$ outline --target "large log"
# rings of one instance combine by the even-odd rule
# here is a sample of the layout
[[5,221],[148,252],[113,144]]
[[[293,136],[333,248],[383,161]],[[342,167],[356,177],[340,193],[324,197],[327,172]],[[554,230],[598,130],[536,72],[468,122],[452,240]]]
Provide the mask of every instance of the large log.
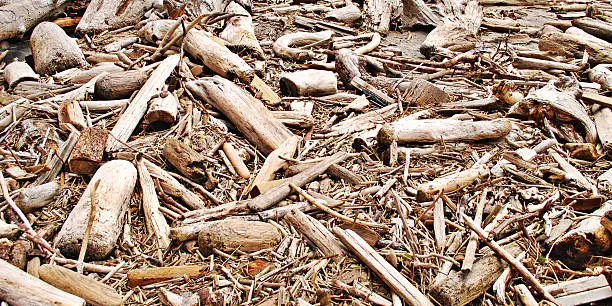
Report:
[[264,106],[262,102],[255,98],[232,82],[226,79],[218,77],[209,77],[189,82],[185,85],[195,97],[202,99],[209,103],[222,112],[243,134],[252,144],[256,146],[266,155],[275,150],[284,141],[293,135],[284,125],[272,116],[271,112]]
[[121,0],[92,0],[89,4],[82,18],[77,26],[76,31],[82,33],[101,32],[105,30],[109,30],[116,29],[138,23],[146,11],[150,9],[155,1],[153,0],[127,1]]
[[389,30],[391,20],[392,20],[394,11],[397,11],[401,5],[401,2],[398,0],[365,0],[364,3],[364,23],[368,29],[379,33],[386,34]]
[[232,79],[237,78],[246,84],[250,84],[256,72],[239,56],[231,51],[226,47],[218,43],[211,38],[208,33],[198,30],[190,30],[187,34],[184,40],[184,47],[186,51],[199,60],[206,66],[216,73],[224,77]]
[[206,226],[199,231],[198,240],[198,245],[201,252],[209,255],[213,248],[226,252],[233,252],[238,249],[245,252],[253,252],[272,247],[278,244],[282,238],[280,231],[274,226],[268,223],[256,221],[246,221],[235,219],[226,219],[224,220],[208,222]]
[[612,63],[612,44],[603,41],[588,39],[582,36],[572,35],[565,33],[548,33],[541,36],[538,45],[540,51],[550,51],[552,54],[582,58],[585,50],[589,53],[589,61],[591,64],[608,63]]
[[60,266],[45,264],[38,268],[39,278],[57,288],[82,298],[89,304],[96,306],[117,306],[122,305],[122,297],[113,288],[94,279]]
[[136,181],[137,175],[136,169],[132,163],[122,160],[113,160],[100,167],[83,193],[81,198],[68,217],[56,238],[56,245],[64,255],[73,258],[78,257],[91,209],[91,191],[94,185],[99,182],[95,197],[96,201],[95,218],[91,228],[91,232],[86,254],[86,258],[93,260],[99,260],[105,258],[114,248],[117,240],[123,229],[123,219],[128,207]]
[[511,122],[507,119],[498,119],[487,121],[465,121],[449,119],[427,119],[425,120],[399,120],[393,123],[384,125],[378,133],[377,138],[380,144],[389,145],[395,140],[399,144],[422,142],[428,143],[442,141],[449,142],[474,141],[485,140],[489,139],[493,140],[501,138],[507,135],[511,129]]
[[42,75],[51,75],[75,67],[83,67],[87,65],[84,55],[76,42],[66,34],[62,28],[51,22],[41,22],[33,31],[30,40],[30,44],[36,72]]
[[94,97],[101,100],[114,100],[128,98],[136,91],[141,89],[148,79],[147,73],[137,70],[132,70],[123,72],[113,73],[103,76],[97,80],[95,84]]
[[49,305],[64,306],[85,306],[86,303],[84,299],[63,291],[17,268],[4,260],[0,259],[0,299],[12,305],[45,306]]
[[581,29],[588,33],[605,40],[609,42],[612,41],[612,24],[601,20],[587,17],[580,18],[572,20],[572,25]]
[[4,5],[0,5],[0,40],[12,38],[20,38],[32,28],[41,22],[47,20],[62,10],[65,5],[72,1],[64,0],[30,0],[28,1],[9,1],[10,3]]

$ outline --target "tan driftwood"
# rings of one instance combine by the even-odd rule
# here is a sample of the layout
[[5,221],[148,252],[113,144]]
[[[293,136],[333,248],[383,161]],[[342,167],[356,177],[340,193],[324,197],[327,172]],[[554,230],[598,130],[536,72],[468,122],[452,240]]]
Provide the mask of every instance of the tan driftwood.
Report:
[[303,61],[314,57],[313,51],[299,48],[301,46],[328,40],[331,42],[334,32],[332,31],[324,31],[313,33],[303,32],[297,32],[284,35],[276,40],[273,45],[273,50],[276,55],[282,58],[299,61]]
[[6,66],[4,70],[4,78],[6,82],[10,88],[14,88],[19,82],[28,80],[29,81],[36,81],[39,79],[39,75],[35,73],[31,67],[27,63],[20,61],[14,61]]
[[79,174],[94,174],[101,164],[103,159],[104,151],[104,144],[106,143],[108,136],[108,131],[99,127],[91,127],[83,130],[72,152],[68,161],[68,165],[71,172]]
[[565,33],[549,33],[541,36],[538,45],[540,51],[549,51],[554,54],[570,56],[582,58],[585,49],[589,55],[589,62],[593,64],[604,63],[608,63],[612,62],[612,44],[599,40],[595,40],[576,35],[572,35]]
[[604,65],[597,65],[588,71],[589,79],[593,82],[600,84],[604,90],[608,91],[612,91],[612,72],[609,68],[611,67]]
[[350,3],[340,8],[333,9],[325,14],[326,18],[334,20],[343,22],[347,24],[352,24],[361,19],[362,15],[361,11],[358,6],[353,4],[354,3]]
[[499,119],[488,121],[465,121],[450,119],[403,120],[401,120],[383,126],[380,130],[377,137],[380,144],[388,145],[395,141],[400,144],[419,142],[429,143],[442,141],[451,142],[484,140],[489,139],[493,140],[501,138],[507,135],[511,129],[511,122],[507,119]]
[[175,94],[171,92],[165,91],[161,93],[160,92],[160,96],[155,98],[151,101],[147,112],[144,117],[147,124],[151,124],[157,122],[171,124],[177,120],[178,116],[179,101]]
[[193,192],[188,189],[177,180],[169,173],[160,167],[152,163],[145,159],[144,162],[147,168],[151,175],[160,181],[160,186],[164,192],[181,199],[187,206],[193,209],[200,209],[205,207],[206,205],[202,199],[197,195]]
[[230,2],[225,9],[225,13],[236,14],[236,16],[232,17],[227,20],[225,28],[219,33],[219,38],[223,39],[228,42],[227,47],[239,51],[247,50],[255,52],[258,56],[262,57],[264,53],[255,35],[252,22],[252,18],[248,11],[239,4],[235,2]]
[[169,247],[171,242],[169,237],[170,229],[166,220],[162,213],[160,211],[160,205],[155,188],[154,182],[145,164],[144,160],[141,159],[137,164],[138,174],[143,196],[142,197],[142,206],[148,231],[155,239],[159,248],[164,251]]
[[81,298],[61,290],[17,268],[4,260],[0,259],[0,299],[12,305],[22,305],[41,306],[46,305],[69,306],[85,306],[86,302]]
[[171,138],[166,141],[163,151],[163,154],[172,165],[180,172],[188,178],[198,182],[204,180],[206,177],[206,173],[205,160],[201,153],[197,152],[183,142],[182,142],[175,138]]
[[343,260],[346,252],[343,246],[329,230],[319,221],[309,216],[298,210],[293,210],[285,216],[285,219],[299,232],[315,244],[326,257],[332,257],[337,261]]
[[78,133],[73,131],[59,148],[57,152],[48,165],[49,170],[41,173],[34,183],[34,185],[39,185],[47,183],[53,181],[57,176],[63,167],[64,165],[64,161],[68,159],[78,139]]
[[288,162],[280,157],[293,157],[301,137],[295,136],[291,136],[281,143],[278,148],[271,152],[267,157],[262,166],[256,176],[252,184],[254,186],[261,183],[273,180],[276,172],[282,168],[288,166]]
[[127,273],[128,285],[129,287],[143,286],[179,277],[186,277],[196,278],[208,273],[209,269],[208,265],[187,265],[183,266],[159,267],[141,269],[131,270]]
[[87,249],[86,258],[97,260],[105,258],[114,248],[117,240],[123,229],[123,219],[128,207],[137,178],[137,170],[130,162],[122,160],[113,160],[99,168],[77,204],[68,217],[56,238],[56,244],[62,253],[73,258],[78,255],[91,209],[91,192],[93,185],[99,182],[96,192],[96,207],[104,209],[96,209],[95,218],[91,230],[91,235]]
[[80,130],[84,129],[87,125],[83,112],[78,101],[66,101],[61,104],[58,113],[58,117],[59,125],[62,130],[69,131],[71,130],[71,126],[70,128],[69,125]]
[[75,68],[70,69],[57,73],[53,76],[56,81],[60,83],[83,84],[88,82],[95,77],[105,72],[110,74],[124,71],[124,69],[118,66],[113,63],[107,62],[103,62],[89,69],[85,69]]
[[243,82],[249,84],[252,80],[255,74],[254,70],[239,56],[231,51],[226,47],[211,39],[210,34],[206,32],[198,30],[193,30],[186,34],[184,41],[184,47],[186,51],[199,60],[207,67],[216,73],[224,77],[232,79],[237,78]]
[[34,28],[30,40],[30,46],[32,50],[32,54],[34,59],[35,71],[42,75],[51,75],[64,70],[76,67],[83,67],[87,65],[84,55],[76,42],[65,33],[63,29],[51,22],[42,22]]
[[244,135],[250,142],[258,147],[264,154],[268,154],[277,148],[286,139],[294,135],[285,126],[273,117],[269,110],[258,100],[253,97],[248,93],[230,81],[226,79],[218,77],[209,77],[186,83],[186,87],[191,91],[193,95],[209,103],[222,112]]
[[18,194],[14,200],[18,207],[25,213],[31,212],[42,207],[43,207],[52,202],[59,193],[61,189],[59,183],[52,181],[51,182],[36,186],[31,187],[23,188],[18,191]]
[[[160,20],[153,20],[146,23],[139,31],[139,37],[145,41],[151,43],[159,44],[165,37],[167,42],[168,41],[175,37],[183,34],[183,30],[181,26],[179,21],[183,20],[176,20],[162,19]],[[168,33],[175,27],[176,24],[177,26],[171,34]]]
[[306,129],[311,128],[314,124],[314,118],[310,115],[306,115],[302,113],[294,111],[272,111],[273,116],[286,126],[293,128],[302,129]]
[[425,80],[416,78],[401,88],[401,94],[406,97],[405,100],[408,105],[423,106],[430,106],[448,103],[450,99],[448,95],[444,90]]
[[406,27],[423,26],[435,26],[441,22],[441,17],[433,11],[427,6],[423,0],[402,0],[403,7],[402,21],[402,25]]
[[196,306],[200,305],[200,300],[199,295],[194,293],[190,293],[176,294],[164,288],[161,288],[158,295],[162,304],[166,306]]
[[201,251],[207,254],[214,248],[227,252],[232,252],[238,249],[247,252],[254,252],[263,249],[272,247],[278,244],[282,238],[280,231],[274,226],[267,223],[255,221],[244,221],[240,220],[226,219],[227,220],[214,221],[208,222],[205,228],[201,229],[198,236],[198,244]]
[[334,94],[337,92],[337,79],[334,72],[322,70],[310,69],[291,73],[287,73],[281,76],[280,83],[281,92],[286,96],[322,96]]
[[96,306],[117,306],[122,305],[122,297],[113,288],[94,279],[60,266],[45,264],[38,268],[39,278],[44,281],[57,288],[82,298],[89,304]]
[[605,40],[609,42],[612,41],[612,24],[608,22],[601,20],[588,17],[579,18],[572,20],[572,25],[581,29],[588,33]]
[[127,2],[120,0],[92,0],[82,18],[77,26],[76,30],[82,33],[101,32],[105,30],[109,30],[116,29],[138,23],[146,11],[152,7],[154,0],[131,1]]
[[9,1],[0,6],[0,40],[12,38],[20,38],[33,27],[55,15],[61,11],[66,4],[71,1],[66,0],[31,0],[27,1]]
[[470,185],[478,179],[486,178],[489,174],[489,170],[486,165],[482,165],[475,168],[470,168],[463,171],[452,174],[451,175],[435,179],[432,181],[421,184],[417,188],[417,198],[422,201],[425,200],[431,200],[439,193],[449,193]]
[[82,110],[88,110],[91,112],[105,112],[123,108],[123,107],[127,106],[131,99],[121,99],[119,100],[112,100],[94,101],[96,100],[90,101],[81,101],[80,103]]
[[590,276],[577,278],[561,282],[546,286],[545,289],[551,294],[563,305],[573,305],[589,303],[612,298],[612,288],[610,287],[605,275],[600,275],[598,276]]
[[149,76],[144,72],[136,70],[114,73],[103,76],[96,81],[94,95],[96,99],[105,100],[112,100],[128,98],[136,91],[141,89],[147,80]]
[[222,147],[222,149],[234,169],[239,176],[247,180],[251,176],[250,171],[246,165],[244,159],[240,155],[238,151],[231,142],[225,142]]

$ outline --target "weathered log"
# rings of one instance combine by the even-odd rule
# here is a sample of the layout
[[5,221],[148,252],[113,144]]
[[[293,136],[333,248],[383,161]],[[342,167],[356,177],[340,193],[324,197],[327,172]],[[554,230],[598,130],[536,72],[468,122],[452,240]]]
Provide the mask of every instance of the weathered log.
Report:
[[489,139],[493,140],[501,138],[507,135],[511,129],[511,122],[507,119],[498,119],[487,121],[465,121],[449,119],[404,120],[401,119],[390,124],[383,125],[377,136],[379,144],[388,145],[395,141],[400,144],[419,142],[429,143],[442,141],[449,142],[474,141],[485,140]]
[[386,34],[389,30],[391,20],[392,20],[394,11],[397,11],[401,5],[400,0],[364,0],[364,23],[368,29],[379,33]]
[[312,33],[304,32],[297,32],[284,35],[278,38],[273,45],[273,50],[276,55],[282,58],[297,61],[303,61],[314,57],[313,51],[299,48],[297,47],[308,45],[308,44],[319,43],[323,41],[329,41],[331,44],[331,39],[334,35],[334,31],[323,31],[321,32]]
[[286,126],[293,128],[302,129],[306,129],[311,128],[314,124],[314,118],[310,115],[306,115],[302,113],[294,111],[272,111],[273,116],[282,123]]
[[417,78],[408,83],[409,84],[401,89],[401,95],[406,96],[405,100],[408,105],[423,106],[430,106],[439,105],[450,101],[448,94],[443,90],[428,81]]
[[76,42],[65,33],[63,29],[51,22],[42,22],[34,28],[30,40],[30,45],[34,61],[35,71],[42,75],[52,75],[58,72],[77,67],[83,67],[87,65],[83,53]]
[[306,237],[319,248],[326,257],[333,257],[335,261],[343,260],[346,252],[343,246],[329,230],[319,221],[309,216],[298,210],[293,210],[285,216],[285,219],[299,232]]
[[[162,41],[169,31],[177,24],[178,20],[160,19],[162,20],[153,20],[146,23],[146,25],[141,28],[138,33],[139,37],[146,42],[157,44]],[[168,36],[167,39],[169,41],[176,36],[183,35],[183,30],[181,26],[178,26],[169,38]]]
[[362,16],[361,11],[357,5],[350,3],[342,7],[334,9],[326,13],[325,18],[343,22],[347,24],[352,24],[359,20]]
[[607,65],[598,65],[588,71],[588,75],[590,80],[601,85],[603,90],[612,91],[612,72]]
[[481,165],[481,166],[464,170],[444,177],[434,179],[432,181],[421,184],[417,187],[417,199],[420,201],[430,200],[436,197],[438,193],[442,192],[443,194],[452,192],[468,186],[479,179],[486,178],[489,174],[489,168],[485,165]]
[[112,100],[128,98],[136,91],[141,89],[147,80],[148,78],[147,73],[137,70],[131,70],[123,72],[114,73],[103,76],[96,81],[94,95],[95,98],[103,100]]
[[423,0],[402,0],[403,8],[402,21],[402,25],[406,27],[411,28],[415,26],[435,26],[441,22],[441,17],[438,15],[427,6]]
[[116,29],[138,23],[146,11],[150,9],[155,1],[153,0],[131,1],[127,2],[122,0],[92,0],[89,4],[82,18],[77,26],[76,31],[82,33],[103,32],[101,31]]
[[612,109],[598,105],[593,105],[592,110],[594,122],[597,130],[597,134],[598,138],[602,145],[605,150],[612,150]]
[[96,306],[117,306],[122,305],[122,297],[113,288],[94,279],[60,266],[45,264],[39,267],[38,272],[40,279],[57,288],[82,298],[89,304]]
[[605,40],[611,43],[612,39],[612,24],[598,19],[589,18],[588,16],[584,18],[579,18],[572,20],[572,25],[579,28],[588,33]]
[[98,127],[91,127],[83,130],[72,152],[68,161],[69,168],[72,173],[81,174],[94,174],[101,164],[103,159],[104,149],[104,144],[106,143],[108,136],[108,130]]
[[48,183],[36,186],[24,188],[20,189],[15,199],[15,202],[20,209],[25,213],[31,212],[42,207],[43,207],[52,202],[59,193],[61,189],[59,183],[53,181]]
[[612,202],[606,202],[588,218],[582,221],[573,229],[557,240],[551,247],[550,256],[561,261],[569,267],[573,269],[578,269],[583,267],[590,261],[593,256],[603,255],[608,253],[612,246],[612,234],[605,227],[601,225],[600,220],[605,213],[612,210]]
[[377,123],[392,116],[396,111],[398,107],[397,103],[388,106],[365,113],[342,121],[336,124],[331,127],[331,131],[340,134],[349,133],[354,131],[358,131],[370,129],[376,127]]
[[169,237],[170,229],[163,214],[160,211],[160,205],[153,180],[145,164],[144,160],[141,159],[137,164],[138,174],[143,196],[142,197],[142,205],[147,229],[150,235],[154,236],[157,243],[157,247],[164,251],[169,247],[171,242]]
[[236,16],[232,17],[227,20],[225,28],[219,33],[219,37],[228,42],[227,47],[234,50],[239,51],[247,50],[255,52],[260,58],[264,55],[263,51],[255,35],[252,22],[252,18],[248,11],[239,4],[235,2],[230,2],[225,9],[225,13],[236,14]]
[[589,53],[589,61],[591,64],[606,63],[612,63],[612,44],[603,41],[599,41],[585,38],[581,36],[572,35],[565,33],[549,33],[541,36],[538,45],[540,51],[549,51],[554,54],[582,58],[585,50]]
[[86,128],[87,124],[82,110],[78,101],[74,100],[62,103],[58,112],[58,117],[59,125],[61,129],[67,131],[71,131],[70,125],[80,130]]
[[107,73],[111,74],[114,73],[123,72],[124,69],[112,63],[107,62],[103,62],[87,70],[76,68],[69,69],[61,72],[57,73],[53,76],[56,81],[60,83],[83,84],[88,82],[95,77],[103,73]]
[[151,101],[147,112],[144,117],[147,124],[150,124],[158,122],[172,124],[177,120],[178,116],[179,101],[175,94],[171,92],[165,91],[161,93],[160,92],[160,96],[155,98]]
[[91,210],[91,191],[95,183],[99,184],[96,190],[96,201],[95,218],[91,228],[91,232],[86,254],[86,258],[93,260],[99,260],[105,258],[114,248],[117,240],[123,229],[123,219],[128,207],[136,181],[137,175],[136,169],[130,162],[122,160],[113,160],[100,167],[88,185],[79,201],[70,214],[56,237],[56,245],[64,255],[73,258],[78,256]]
[[128,271],[127,276],[128,282],[128,286],[132,287],[143,286],[179,277],[185,277],[196,278],[206,274],[209,268],[207,265],[186,265],[184,266],[158,267],[133,270]]
[[284,125],[274,118],[269,110],[259,101],[229,80],[218,77],[209,77],[186,83],[186,86],[195,97],[202,99],[209,103],[222,112],[243,134],[252,144],[257,146],[264,154],[268,154],[277,148],[284,141],[293,135]]
[[204,156],[176,138],[171,138],[166,141],[163,151],[164,157],[180,172],[188,178],[198,182],[200,182],[207,178],[205,160]]
[[66,4],[71,1],[66,0],[31,0],[27,1],[9,1],[0,6],[0,36],[0,40],[5,40],[11,38],[20,38],[33,27],[55,15],[61,11]]
[[322,70],[310,69],[291,73],[287,73],[282,75],[279,83],[281,91],[285,96],[323,96],[337,93],[337,80],[334,72],[330,71]]
[[19,61],[14,61],[6,66],[4,70],[4,78],[7,84],[9,84],[9,88],[14,88],[19,82],[24,81],[38,81],[39,75],[35,73],[32,69],[27,63]]
[[208,33],[198,30],[191,30],[186,36],[184,40],[184,47],[186,51],[199,60],[206,66],[216,73],[223,77],[232,79],[237,78],[245,83],[250,84],[255,74],[254,70],[239,56],[231,51],[226,47],[211,39]]
[[85,306],[86,303],[84,299],[63,291],[17,268],[4,260],[0,259],[0,299],[12,305],[22,305],[41,306],[45,305],[68,306]]
[[171,195],[182,199],[185,204],[189,207],[193,209],[201,209],[206,207],[204,201],[193,192],[188,189],[178,181],[170,174],[160,167],[152,163],[145,159],[144,162],[147,168],[151,175],[160,181],[160,185],[163,191]]
[[21,232],[21,230],[18,225],[14,224],[8,224],[2,220],[0,220],[0,239],[3,238],[7,238],[11,240],[12,240],[16,239]]
[[124,146],[121,142],[126,142],[135,129],[146,112],[150,99],[162,89],[167,79],[178,64],[180,60],[180,54],[170,56],[163,61],[159,65],[139,91],[117,122],[111,132],[113,136],[108,138],[106,152],[112,152]]
[[228,219],[216,221],[208,222],[207,226],[201,230],[198,236],[198,244],[200,251],[208,255],[214,248],[226,252],[232,252],[238,249],[245,252],[253,252],[272,247],[278,244],[282,238],[280,231],[274,226],[268,223],[256,221],[245,221],[233,219]]

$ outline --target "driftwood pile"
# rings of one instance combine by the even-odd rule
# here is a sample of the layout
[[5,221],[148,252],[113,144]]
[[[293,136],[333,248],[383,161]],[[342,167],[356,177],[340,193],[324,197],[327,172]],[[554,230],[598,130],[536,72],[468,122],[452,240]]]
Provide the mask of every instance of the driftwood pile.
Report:
[[[441,305],[571,305],[612,301],[612,109],[612,7],[608,2],[519,0],[381,0],[347,1],[95,0],[87,1],[41,0],[0,1],[0,38],[8,49],[0,54],[4,79],[0,103],[0,301],[13,305]],[[12,45],[25,45],[26,51],[16,52]]]

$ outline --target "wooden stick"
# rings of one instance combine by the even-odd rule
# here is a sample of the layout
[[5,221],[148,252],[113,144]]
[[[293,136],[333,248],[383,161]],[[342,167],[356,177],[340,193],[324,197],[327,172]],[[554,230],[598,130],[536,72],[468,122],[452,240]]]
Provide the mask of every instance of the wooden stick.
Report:
[[336,226],[333,230],[334,233],[342,242],[348,248],[363,262],[370,268],[396,293],[401,296],[403,300],[411,305],[434,306],[432,302],[398,271],[370,246],[357,234],[351,230],[344,230]]
[[94,182],[90,190],[91,204],[87,225],[85,231],[84,237],[82,243],[77,262],[77,270],[81,275],[83,272],[83,262],[85,257],[86,251],[89,241],[91,230],[95,217],[96,212],[96,208],[95,193],[99,185],[100,180],[96,180],[98,181]]
[[293,157],[298,145],[300,138],[299,136],[294,136],[287,138],[284,142],[280,144],[278,148],[269,154],[254,180],[251,186],[255,186],[261,183],[273,180],[276,172],[280,169],[288,165],[287,161],[279,157],[284,156]]
[[249,179],[251,175],[250,171],[240,156],[238,152],[235,148],[231,142],[225,142],[222,147],[224,153],[225,153],[231,164],[236,171],[239,176],[245,179]]
[[319,221],[309,216],[298,210],[294,210],[285,216],[285,219],[300,233],[305,236],[317,246],[326,257],[334,257],[335,261],[343,260],[346,253],[342,245],[330,231]]
[[157,246],[164,252],[170,245],[171,241],[169,237],[170,233],[170,229],[166,220],[160,211],[160,204],[155,190],[155,186],[153,181],[143,159],[139,160],[137,166],[143,196],[142,203],[147,229],[150,235],[156,238]]
[[552,295],[544,289],[544,288],[538,280],[520,261],[516,260],[514,256],[504,249],[496,242],[488,238],[488,236],[484,230],[467,216],[463,213],[460,213],[461,217],[471,230],[479,236],[482,241],[500,257],[520,273],[523,278],[533,286],[540,295],[551,302],[556,305],[560,305]]

